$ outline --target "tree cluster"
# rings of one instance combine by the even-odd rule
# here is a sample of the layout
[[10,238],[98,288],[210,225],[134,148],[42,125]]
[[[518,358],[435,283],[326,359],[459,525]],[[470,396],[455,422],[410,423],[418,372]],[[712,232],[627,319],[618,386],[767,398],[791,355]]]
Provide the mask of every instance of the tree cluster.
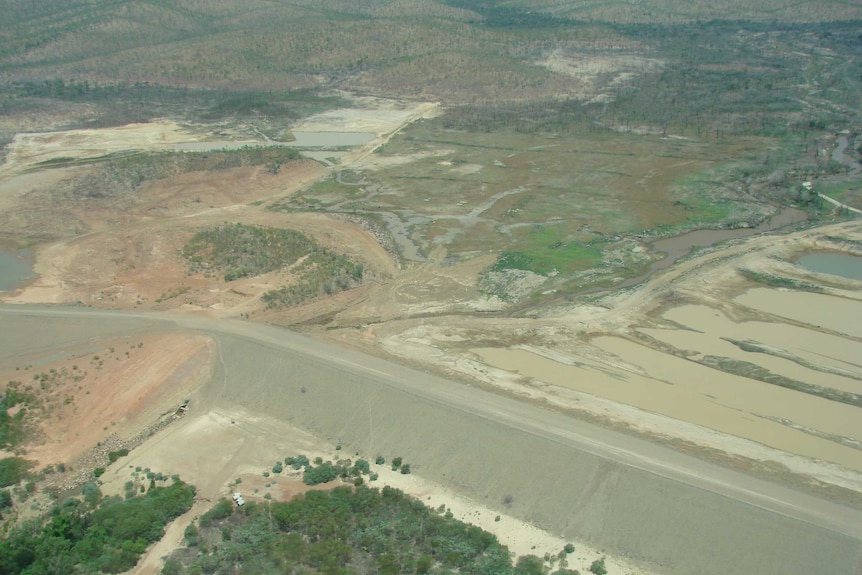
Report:
[[183,249],[183,255],[190,263],[190,267],[194,270],[211,269],[223,272],[225,281],[231,281],[244,277],[264,274],[291,265],[301,258],[318,249],[316,242],[300,232],[294,230],[257,226],[237,223],[200,230],[196,233]]
[[[500,544],[494,535],[428,508],[418,501],[393,488],[376,489],[344,486],[327,491],[312,491],[298,495],[288,502],[262,503],[249,502],[229,515],[201,526],[190,549],[177,551],[167,563],[165,572],[178,575],[197,573],[234,573],[240,575],[260,573],[346,574],[457,573],[468,575],[541,575],[545,564],[539,557],[523,558],[513,565],[508,548]],[[573,575],[573,571],[561,567],[555,575]]]
[[6,539],[0,540],[0,573],[12,575],[50,575],[120,573],[133,567],[147,546],[161,538],[165,527],[169,522],[190,508],[194,500],[195,488],[177,480],[170,486],[151,487],[145,495],[124,500],[116,496],[102,499],[95,485],[85,490],[84,500],[71,498],[56,506],[47,518],[30,520],[13,529]]

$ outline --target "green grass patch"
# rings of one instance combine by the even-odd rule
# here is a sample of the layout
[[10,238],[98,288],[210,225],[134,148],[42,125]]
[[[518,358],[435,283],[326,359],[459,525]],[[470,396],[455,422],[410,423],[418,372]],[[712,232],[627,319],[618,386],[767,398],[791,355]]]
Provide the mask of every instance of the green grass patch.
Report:
[[816,185],[815,190],[822,195],[829,197],[849,206],[857,208],[862,208],[862,185],[858,178],[846,181],[830,182],[820,182]]
[[551,226],[537,226],[526,236],[527,244],[520,250],[502,252],[492,267],[492,271],[503,271],[509,269],[516,269],[534,272],[543,275],[547,275],[555,271],[561,273],[569,273],[595,266],[601,259],[601,252],[594,247],[571,241],[564,241],[557,229]]

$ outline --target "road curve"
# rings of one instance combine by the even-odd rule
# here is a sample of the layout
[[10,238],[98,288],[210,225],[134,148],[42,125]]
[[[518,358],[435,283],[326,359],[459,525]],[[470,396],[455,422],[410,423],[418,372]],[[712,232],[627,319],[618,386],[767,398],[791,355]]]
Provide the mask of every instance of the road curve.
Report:
[[135,319],[153,322],[153,327],[178,328],[195,330],[217,338],[229,335],[257,344],[263,344],[329,364],[345,372],[372,378],[379,383],[456,410],[522,431],[541,438],[662,477],[733,499],[764,510],[818,526],[862,541],[862,510],[842,505],[772,483],[732,469],[701,460],[651,442],[466,385],[421,372],[372,356],[315,340],[280,327],[238,320],[215,319],[195,314],[146,313],[71,307],[0,305],[0,316],[59,317],[107,320]]

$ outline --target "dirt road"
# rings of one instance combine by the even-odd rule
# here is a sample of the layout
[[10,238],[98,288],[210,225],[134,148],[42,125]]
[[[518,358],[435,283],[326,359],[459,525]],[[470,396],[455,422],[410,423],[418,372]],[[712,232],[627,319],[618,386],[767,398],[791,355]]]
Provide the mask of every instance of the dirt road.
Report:
[[[602,503],[602,498],[587,498],[581,489],[596,489],[594,477],[582,485],[576,474],[579,468],[596,468],[604,478],[611,468],[612,483],[599,488],[618,490],[613,499],[626,500],[628,478],[638,477],[637,484],[656,483],[637,505],[660,500],[679,501],[676,490],[698,498],[699,504],[673,510],[673,517],[661,517],[661,512],[649,511],[662,528],[676,534],[679,526],[701,524],[692,517],[714,508],[730,531],[720,531],[727,541],[745,541],[745,529],[757,526],[757,538],[779,537],[766,543],[776,553],[789,553],[805,544],[804,558],[840,557],[845,572],[851,572],[862,541],[862,510],[813,497],[646,441],[461,384],[455,383],[360,353],[316,341],[277,327],[233,320],[217,320],[201,315],[153,314],[88,309],[27,306],[1,306],[2,324],[49,331],[53,320],[93,323],[129,322],[153,328],[190,329],[214,338],[218,343],[222,362],[207,392],[215,401],[243,403],[246,408],[273,412],[314,433],[344,441],[348,449],[398,449],[416,463],[416,469],[475,496],[494,490],[495,473],[484,479],[468,480],[470,475],[512,465],[504,461],[495,461],[494,449],[510,450],[511,458],[522,459],[539,445],[558,465],[578,461],[556,472],[570,477],[553,490],[539,489],[547,497],[571,498],[588,508]],[[470,457],[483,459],[479,471],[465,471],[463,477],[433,457],[433,450],[459,451],[452,446],[432,446],[426,440],[430,432],[436,435],[434,443],[459,443],[464,432],[474,442],[485,432],[490,438],[513,437],[497,446],[480,444]],[[674,554],[649,556],[655,534],[643,533],[650,545],[630,541],[632,534],[619,534],[620,525],[607,524],[592,535],[597,543],[624,549],[638,548],[641,559],[660,566]],[[564,517],[557,517],[549,527],[561,530],[584,529],[583,520]],[[533,502],[520,511],[540,523],[552,520]],[[559,481],[551,468],[547,476],[530,479],[538,482]],[[681,560],[680,565],[700,569],[695,556]],[[697,535],[697,547],[714,544]],[[434,422],[421,424],[419,414],[423,414]],[[829,541],[842,549],[826,548],[823,541]],[[602,504],[612,507],[619,504],[610,499]],[[572,518],[583,511],[572,508]],[[560,507],[549,512],[560,516]]]

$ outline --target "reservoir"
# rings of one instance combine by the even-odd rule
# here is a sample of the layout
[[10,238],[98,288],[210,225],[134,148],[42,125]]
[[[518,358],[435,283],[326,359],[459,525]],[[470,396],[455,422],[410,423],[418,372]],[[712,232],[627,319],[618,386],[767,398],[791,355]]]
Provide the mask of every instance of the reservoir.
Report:
[[810,271],[841,276],[846,278],[862,280],[862,257],[841,253],[822,252],[805,255],[798,259],[795,263]]
[[237,150],[247,147],[261,147],[278,146],[298,148],[338,148],[358,146],[372,141],[375,137],[375,133],[363,132],[307,132],[297,131],[292,133],[294,140],[287,142],[268,140],[264,142],[258,141],[228,141],[186,142],[173,144],[172,149],[180,151],[205,152],[228,150]]
[[284,144],[290,146],[304,148],[308,147],[315,148],[346,147],[358,146],[369,142],[375,138],[375,134],[366,132],[305,132],[295,131],[293,134],[295,141]]
[[0,248],[0,291],[11,291],[17,288],[36,277],[33,271],[30,251],[15,250],[11,250]]

